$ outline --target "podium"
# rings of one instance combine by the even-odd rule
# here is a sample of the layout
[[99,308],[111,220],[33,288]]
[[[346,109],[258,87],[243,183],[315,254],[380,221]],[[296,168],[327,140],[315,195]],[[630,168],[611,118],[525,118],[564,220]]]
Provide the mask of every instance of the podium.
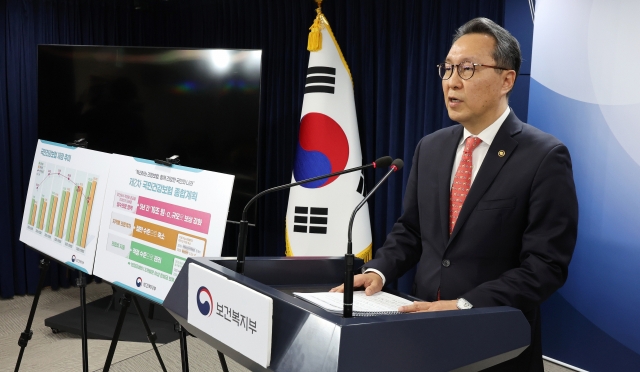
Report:
[[[478,371],[518,356],[530,344],[530,326],[521,311],[508,307],[478,308],[469,310],[343,318],[292,296],[291,292],[309,292],[326,291],[344,281],[344,257],[305,257],[295,258],[252,257],[246,259],[245,276],[234,272],[236,258],[189,258],[166,297],[163,305],[187,331],[252,371],[289,371],[294,372],[351,371]],[[256,291],[273,299],[273,312],[271,358],[269,367],[265,368],[191,324],[188,318],[188,286],[190,264],[195,264]],[[363,265],[356,261],[355,268]]]

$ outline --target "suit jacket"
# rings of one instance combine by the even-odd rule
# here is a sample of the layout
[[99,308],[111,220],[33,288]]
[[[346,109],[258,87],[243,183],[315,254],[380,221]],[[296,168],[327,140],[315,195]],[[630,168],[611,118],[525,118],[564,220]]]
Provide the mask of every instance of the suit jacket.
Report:
[[542,371],[539,305],[565,283],[577,235],[578,207],[570,156],[566,147],[554,137],[520,121],[512,111],[497,133],[477,174],[461,210],[452,235],[448,233],[450,182],[455,154],[463,132],[461,124],[446,128],[422,138],[416,149],[403,203],[403,213],[393,227],[385,243],[376,253],[375,258],[366,264],[366,268],[375,268],[384,274],[387,281],[393,281],[417,264],[413,295],[428,301],[435,301],[439,289],[442,300],[465,298],[475,307],[510,306],[522,310],[532,326],[532,344],[516,359],[493,368],[497,370],[520,371]]

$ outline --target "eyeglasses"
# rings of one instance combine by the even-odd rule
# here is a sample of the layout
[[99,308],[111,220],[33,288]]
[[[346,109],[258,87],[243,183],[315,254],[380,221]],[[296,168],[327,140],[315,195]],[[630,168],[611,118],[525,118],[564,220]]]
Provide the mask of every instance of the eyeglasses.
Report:
[[474,74],[477,67],[485,67],[504,70],[510,70],[507,68],[497,66],[493,66],[468,62],[463,62],[457,65],[449,63],[442,63],[437,65],[439,74],[442,80],[446,80],[450,79],[453,73],[454,68],[457,68],[458,74],[463,80],[467,80],[471,78]]

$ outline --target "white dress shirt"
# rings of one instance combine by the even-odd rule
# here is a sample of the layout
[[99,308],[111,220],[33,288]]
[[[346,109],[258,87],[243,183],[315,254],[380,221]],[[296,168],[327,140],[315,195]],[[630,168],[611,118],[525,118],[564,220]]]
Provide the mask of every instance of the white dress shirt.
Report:
[[[472,154],[472,171],[471,184],[473,184],[476,176],[485,158],[489,148],[493,141],[498,131],[506,119],[510,112],[510,108],[508,107],[499,118],[477,135],[482,141],[474,150]],[[465,142],[468,137],[476,137],[465,128],[461,139],[458,145],[450,179],[450,189],[451,187],[460,162],[462,157],[463,151],[465,146]],[[378,270],[370,268],[364,272],[374,272],[382,278],[384,286],[386,280],[385,276]]]
[[463,130],[463,134],[458,146],[452,170],[450,182],[450,189],[452,184],[463,154],[466,139],[469,137],[479,137],[482,141],[475,149],[472,154],[472,172],[471,183],[472,185],[491,144],[501,126],[510,112],[510,108],[508,106],[504,113],[488,127],[476,136],[472,135],[466,128]]

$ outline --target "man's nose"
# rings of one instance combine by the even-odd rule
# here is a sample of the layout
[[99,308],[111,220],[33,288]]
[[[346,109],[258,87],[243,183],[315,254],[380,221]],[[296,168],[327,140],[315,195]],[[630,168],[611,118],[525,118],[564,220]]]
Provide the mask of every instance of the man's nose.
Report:
[[463,79],[460,76],[456,68],[453,72],[452,76],[447,80],[448,87],[451,89],[460,89],[463,83]]

